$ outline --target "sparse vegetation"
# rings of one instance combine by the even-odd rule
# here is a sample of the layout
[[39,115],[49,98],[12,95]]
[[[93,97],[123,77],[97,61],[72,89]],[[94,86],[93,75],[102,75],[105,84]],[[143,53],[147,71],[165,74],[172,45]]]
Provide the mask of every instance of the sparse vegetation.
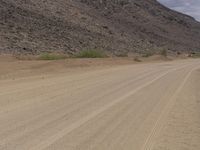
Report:
[[155,53],[148,51],[147,51],[143,53],[142,56],[143,57],[149,57],[153,55]]
[[179,51],[175,54],[180,55],[181,55],[181,52]]
[[55,60],[64,59],[68,57],[63,54],[59,54],[47,53],[42,53],[39,57],[40,60]]
[[134,61],[138,62],[142,62],[141,61],[137,56],[136,58],[135,56]]
[[13,54],[13,57],[19,60],[33,60],[37,59],[35,55],[31,55],[17,54]]
[[78,58],[102,58],[106,57],[105,53],[101,50],[94,49],[90,49],[88,50],[84,50],[79,52],[76,56]]
[[126,52],[122,52],[124,53],[119,53],[115,55],[118,57],[128,57],[128,53]]
[[167,57],[167,50],[166,49],[162,49],[160,53],[162,56]]
[[190,54],[191,57],[196,58],[200,58],[200,52],[194,52]]

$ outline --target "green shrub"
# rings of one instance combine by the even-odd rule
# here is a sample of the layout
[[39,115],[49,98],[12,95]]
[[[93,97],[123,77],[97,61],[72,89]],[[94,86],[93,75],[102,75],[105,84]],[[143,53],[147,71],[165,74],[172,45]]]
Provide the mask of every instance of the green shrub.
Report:
[[153,52],[147,51],[141,55],[143,56],[141,57],[149,57],[153,55]]
[[167,50],[166,49],[162,49],[161,51],[161,55],[165,57],[167,57]]
[[39,57],[40,60],[56,60],[68,58],[64,55],[58,54],[56,54],[46,53],[42,53]]
[[106,56],[102,50],[82,50],[84,51],[80,51],[76,56],[78,58],[101,58],[106,57]]
[[200,52],[195,52],[190,55],[194,58],[200,58]]
[[135,56],[134,61],[138,62],[142,62],[141,61],[137,56],[136,58]]

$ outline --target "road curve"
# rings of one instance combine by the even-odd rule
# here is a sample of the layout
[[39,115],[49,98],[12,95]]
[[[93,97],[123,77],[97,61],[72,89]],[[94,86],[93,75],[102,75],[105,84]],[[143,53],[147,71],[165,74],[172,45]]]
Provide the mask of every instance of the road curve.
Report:
[[110,68],[89,71],[70,74],[64,73],[43,78],[31,77],[14,80],[0,80],[0,150],[184,150],[182,149],[196,150],[200,149],[200,84],[200,60],[186,60],[179,61],[133,65],[117,66]]

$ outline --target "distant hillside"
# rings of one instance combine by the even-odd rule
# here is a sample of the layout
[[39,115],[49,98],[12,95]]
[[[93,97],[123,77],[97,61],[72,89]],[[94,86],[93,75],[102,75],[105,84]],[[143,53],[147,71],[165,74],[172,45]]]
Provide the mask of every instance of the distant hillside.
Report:
[[19,53],[28,53],[35,54],[46,51],[60,51],[72,54],[84,49],[102,49],[111,54],[118,55],[126,53],[142,53],[146,51],[158,51],[163,48],[173,51],[200,51],[200,24],[191,17],[171,10],[162,5],[155,0],[0,0],[0,52]]

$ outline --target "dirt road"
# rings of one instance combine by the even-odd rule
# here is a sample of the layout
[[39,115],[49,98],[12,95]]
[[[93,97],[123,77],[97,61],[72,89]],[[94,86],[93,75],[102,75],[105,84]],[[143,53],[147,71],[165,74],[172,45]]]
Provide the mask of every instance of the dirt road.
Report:
[[182,60],[180,61],[118,66],[110,67],[103,69],[93,69],[86,71],[64,72],[52,75],[43,76],[30,76],[17,79],[0,79],[0,150],[200,150],[200,60]]

